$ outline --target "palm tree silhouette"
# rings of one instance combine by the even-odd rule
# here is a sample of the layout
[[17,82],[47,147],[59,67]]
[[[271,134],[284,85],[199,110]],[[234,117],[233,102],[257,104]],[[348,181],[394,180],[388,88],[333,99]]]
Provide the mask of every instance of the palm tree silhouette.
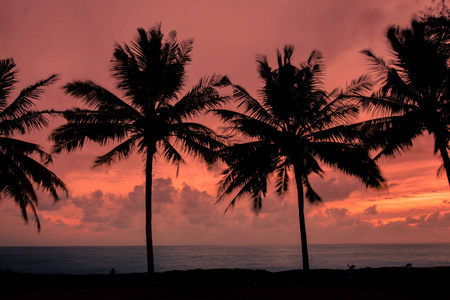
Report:
[[83,147],[85,141],[90,140],[103,145],[110,141],[121,142],[114,149],[96,159],[95,166],[106,164],[128,157],[135,151],[144,156],[146,181],[145,185],[146,229],[148,272],[154,274],[152,231],[152,208],[151,201],[153,161],[157,154],[178,166],[185,162],[178,149],[203,159],[208,163],[213,163],[216,158],[216,150],[223,146],[223,139],[206,126],[192,122],[192,118],[212,108],[216,108],[227,101],[227,97],[222,97],[216,89],[229,85],[227,77],[216,75],[203,78],[183,97],[178,96],[185,83],[185,67],[190,60],[193,40],[177,41],[175,31],[170,32],[167,39],[163,39],[160,24],[147,31],[139,27],[137,39],[129,46],[116,44],[112,60],[112,74],[117,82],[117,88],[125,94],[122,99],[92,81],[75,81],[64,85],[65,92],[80,99],[93,109],[84,109],[76,108],[65,112],[64,116],[68,122],[55,130],[52,135],[55,145],[54,152],[69,151]]
[[448,16],[431,16],[411,21],[411,28],[401,28],[397,26],[390,26],[387,32],[387,38],[393,58],[392,64],[386,63],[383,59],[376,56],[369,50],[362,51],[369,60],[372,67],[371,71],[381,82],[381,88],[370,97],[359,97],[363,107],[377,116],[383,113],[383,116],[361,123],[357,129],[368,134],[361,138],[366,144],[369,149],[381,149],[376,158],[401,154],[412,146],[415,139],[427,132],[434,137],[434,150],[435,156],[439,154],[443,162],[440,171],[445,170],[450,186],[450,160],[448,151],[450,135],[450,71],[449,67],[450,43],[450,20]]
[[[53,75],[21,90],[19,94],[9,105],[7,100],[14,88],[16,81],[17,68],[12,58],[0,59],[0,196],[11,199],[16,202],[21,211],[23,219],[28,222],[27,209],[33,213],[38,231],[41,227],[36,210],[38,199],[33,184],[37,184],[43,190],[50,193],[55,201],[60,200],[57,192],[58,188],[67,193],[67,189],[64,183],[52,172],[45,167],[53,161],[51,155],[45,152],[40,145],[13,138],[12,135],[30,133],[36,130],[40,130],[48,124],[46,116],[49,112],[32,110],[34,105],[33,101],[38,100],[45,88],[53,83],[58,79],[57,75]],[[36,155],[40,157],[40,162],[33,159]]]
[[[251,197],[253,211],[257,213],[261,210],[263,197],[267,192],[268,181],[273,177],[276,182],[277,194],[284,194],[288,189],[292,170],[296,182],[303,261],[303,270],[309,270],[309,264],[304,211],[304,195],[311,204],[322,200],[310,185],[309,176],[314,173],[321,175],[323,171],[319,162],[359,178],[367,187],[382,188],[384,181],[379,169],[364,149],[351,141],[351,130],[347,132],[345,125],[358,114],[358,107],[343,97],[338,97],[338,90],[328,94],[322,89],[323,64],[321,53],[313,50],[308,60],[299,67],[292,65],[293,46],[285,46],[283,55],[277,51],[278,69],[271,69],[265,56],[257,57],[259,75],[265,84],[261,91],[262,102],[255,100],[240,86],[234,86],[234,96],[238,99],[239,107],[244,108],[245,113],[221,109],[215,110],[216,114],[220,116],[232,133],[239,133],[248,140],[243,143],[237,143],[222,150],[221,154],[228,166],[220,183],[218,202],[223,201],[229,194],[233,196],[227,209],[233,207],[238,199],[247,193]],[[347,92],[355,93],[369,87],[364,77],[348,86]]]

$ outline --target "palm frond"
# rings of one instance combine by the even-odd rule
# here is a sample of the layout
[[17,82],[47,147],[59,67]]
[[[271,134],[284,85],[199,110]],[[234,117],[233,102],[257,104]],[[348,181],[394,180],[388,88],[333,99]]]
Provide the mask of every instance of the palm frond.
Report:
[[69,152],[83,147],[86,141],[92,141],[103,145],[113,141],[120,141],[125,138],[126,138],[129,132],[133,127],[126,124],[102,123],[82,123],[78,124],[74,123],[69,123],[59,127],[53,131],[50,137],[55,143],[52,152],[59,153],[65,151]]
[[184,119],[197,116],[201,113],[203,113],[208,110],[217,108],[226,103],[230,99],[226,96],[221,96],[218,89],[226,87],[231,84],[228,78],[225,76],[214,74],[212,76],[201,78],[198,83],[175,104],[172,109],[174,115],[173,118]]
[[130,156],[132,152],[136,147],[137,136],[132,136],[132,137],[123,142],[107,153],[103,155],[98,157],[94,162],[94,167],[95,167],[106,164],[106,165],[110,165],[112,162],[126,158]]
[[267,58],[267,56],[263,55],[259,55],[256,57],[256,61],[258,65],[258,72],[260,77],[265,81],[271,80],[270,79],[272,75],[272,69],[269,65]]
[[414,110],[415,106],[407,104],[390,97],[386,93],[379,91],[374,93],[370,96],[362,96],[359,98],[361,107],[365,110],[370,113],[375,117],[379,116],[383,116],[387,114],[396,115],[409,111]]
[[331,167],[333,167],[341,171],[346,174],[356,177],[358,179],[367,187],[378,189],[384,189],[386,186],[385,181],[379,168],[373,159],[371,159],[367,151],[360,146],[341,143],[318,142],[313,144],[315,148],[313,151],[314,155]]
[[185,164],[186,163],[182,156],[167,139],[163,139],[161,142],[162,144],[163,154],[166,160],[174,164],[177,168],[177,176],[178,174],[179,168],[181,164]]
[[225,140],[220,136],[215,134],[215,132],[203,125],[196,123],[189,123],[186,122],[172,125],[170,130],[172,131],[175,138],[176,139],[175,144],[180,144],[182,149],[189,154],[202,159],[208,164],[212,164],[219,159],[218,152],[216,152],[225,146]]
[[360,52],[364,55],[365,55],[368,60],[370,65],[369,64],[370,69],[374,75],[375,75],[377,80],[383,81],[385,80],[387,75],[390,70],[390,68],[386,62],[381,58],[376,56],[371,50],[367,49]]
[[17,118],[27,112],[30,107],[34,106],[33,100],[38,100],[41,95],[44,91],[44,88],[54,83],[59,79],[58,75],[54,74],[44,80],[41,80],[34,84],[22,90],[14,101],[2,111],[0,113],[0,121],[5,120]]
[[[146,85],[147,77],[148,76],[139,64],[138,60],[140,60],[138,52],[138,58],[136,58],[134,52],[130,50],[126,43],[123,47],[117,43],[115,46],[113,57],[110,62],[111,64],[111,71],[116,81],[117,88],[122,91],[127,98],[131,100],[135,107],[145,108],[148,103],[143,103],[144,99],[150,99],[149,90],[142,87]],[[145,30],[142,34],[143,29],[138,29],[141,37],[146,35]],[[140,61],[140,64],[143,65],[145,61]]]
[[35,154],[39,155],[40,159],[44,164],[48,164],[52,162],[52,158],[50,154],[46,153],[39,145],[32,143],[16,139],[9,137],[0,136],[0,149],[3,153],[7,153],[7,152],[12,154],[19,153],[26,155],[31,155]]
[[26,199],[30,199],[37,204],[37,197],[33,186],[31,182],[27,177],[21,166],[17,164],[17,154],[15,153],[0,151],[0,161],[3,168],[0,174],[2,180],[0,184],[1,189],[1,193],[17,202]]
[[370,76],[368,75],[363,75],[358,78],[351,81],[341,93],[340,97],[349,97],[356,96],[356,97],[360,96],[369,91],[373,88],[374,84],[374,83]]
[[342,128],[339,126],[349,124],[353,121],[357,119],[359,112],[359,106],[355,103],[348,101],[344,98],[338,98],[330,102],[322,108],[315,109],[317,110],[316,116],[304,124],[301,129],[302,129],[299,133],[307,132],[311,134],[316,137],[318,132],[329,129],[335,127]]
[[307,177],[308,176],[303,176],[302,179],[302,183],[305,187],[306,189],[305,194],[306,198],[310,204],[314,204],[321,203],[322,201],[321,197],[315,192],[310,183]]
[[276,192],[281,195],[286,193],[288,190],[290,180],[289,175],[289,165],[285,163],[284,163],[279,166],[277,171],[276,172]]
[[242,87],[238,85],[233,85],[233,97],[239,102],[238,107],[244,107],[245,111],[255,118],[264,122],[269,123],[272,118],[269,112],[267,112],[261,104],[255,99]]
[[31,179],[35,183],[42,189],[47,192],[53,197],[55,201],[59,200],[59,196],[57,192],[58,189],[63,190],[68,196],[67,186],[52,172],[46,168],[46,167],[30,157],[26,155],[22,154],[18,154],[15,158],[17,163],[23,170],[27,177]]
[[6,107],[7,103],[7,99],[11,92],[14,88],[14,84],[17,82],[15,78],[18,71],[15,68],[16,66],[12,58],[8,58],[6,59],[1,59],[0,62],[0,110],[2,110]]
[[161,82],[164,83],[160,86],[162,98],[161,96],[157,107],[165,106],[173,100],[177,98],[177,95],[185,85],[186,77],[186,70],[185,69],[187,65],[191,60],[191,54],[193,42],[193,39],[189,39],[179,42],[176,38],[176,32],[172,31],[168,40],[164,43],[163,52],[163,58],[164,68],[161,77]]
[[242,113],[237,112],[229,110],[219,109],[211,111],[216,115],[220,117],[225,123],[227,126],[228,131],[233,131],[238,132],[242,134],[247,137],[254,138],[258,138],[265,139],[269,140],[275,134],[277,134],[279,128],[271,125],[264,122],[259,119],[248,116]]
[[123,110],[126,115],[140,116],[140,113],[134,108],[106,89],[93,82],[93,81],[88,80],[86,81],[74,81],[63,86],[65,93],[70,95],[81,100],[88,105],[100,111]]
[[311,78],[313,81],[316,87],[322,86],[323,84],[322,80],[324,75],[324,67],[323,56],[321,52],[317,50],[313,50],[310,55],[306,64],[308,64],[307,65],[311,71]]
[[28,111],[17,117],[6,120],[0,121],[0,133],[6,136],[9,136],[15,133],[23,134],[27,132],[29,133],[35,130],[40,130],[48,125],[48,120],[46,116],[49,113],[45,111]]
[[[67,187],[58,177],[44,166],[52,162],[52,157],[42,149],[39,145],[19,140],[11,137],[13,134],[30,132],[43,128],[48,122],[47,116],[52,116],[57,113],[52,110],[35,111],[30,109],[34,106],[34,101],[39,99],[45,88],[58,80],[58,75],[53,75],[21,90],[17,98],[7,105],[7,99],[13,88],[17,71],[12,59],[0,60],[0,188],[0,196],[11,199],[18,205],[24,220],[28,222],[27,212],[30,211],[34,216],[38,230],[40,230],[40,224],[36,209],[38,199],[33,184],[51,195],[55,201],[59,199],[57,191],[61,190],[67,193]],[[41,163],[31,157],[36,155],[40,157]]]
[[[271,175],[276,169],[279,163],[278,153],[277,149],[272,147],[266,143],[262,142],[248,142],[250,143],[238,144],[225,148],[220,151],[221,158],[230,166],[222,173],[224,175],[219,184],[219,193],[218,202],[222,202],[228,196],[233,194],[233,191],[238,190],[238,192],[233,196],[227,209],[233,207],[238,199],[245,195],[249,195],[252,205],[252,209],[257,213],[261,209],[262,197],[267,193],[267,185]],[[248,156],[248,153],[252,153],[252,156]]]
[[361,140],[365,136],[360,127],[353,124],[348,125],[340,125],[329,128],[323,130],[319,130],[312,133],[310,135],[314,141],[344,142],[349,143],[356,143]]
[[142,121],[143,117],[139,115],[128,114],[129,111],[125,109],[98,110],[93,110],[85,109],[76,108],[64,111],[61,115],[70,123],[77,124],[89,124],[87,123],[98,124],[107,123],[130,124],[134,122]]
[[382,157],[393,155],[394,156],[398,155],[409,149],[413,144],[414,140],[423,134],[423,127],[416,121],[421,116],[416,112],[412,112],[406,115],[402,116],[383,117],[370,120],[348,126],[350,130],[355,132],[358,136],[358,140],[363,147],[368,150],[379,150],[378,155],[374,158],[378,159]]

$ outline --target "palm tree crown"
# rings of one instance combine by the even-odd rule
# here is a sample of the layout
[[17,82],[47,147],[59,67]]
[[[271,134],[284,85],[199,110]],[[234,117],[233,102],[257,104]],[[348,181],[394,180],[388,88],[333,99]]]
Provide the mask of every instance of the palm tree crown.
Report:
[[185,161],[179,150],[203,158],[208,164],[216,160],[216,150],[223,146],[223,139],[206,126],[191,121],[192,118],[212,108],[216,108],[226,101],[227,97],[221,97],[216,89],[230,84],[227,77],[216,75],[203,78],[184,97],[179,95],[185,84],[185,67],[190,62],[193,40],[178,41],[173,30],[165,40],[159,25],[147,31],[139,27],[137,39],[129,46],[116,44],[112,60],[112,74],[117,83],[117,88],[125,95],[122,99],[92,81],[75,81],[64,85],[65,92],[80,99],[92,109],[77,108],[65,112],[64,116],[68,123],[56,129],[52,135],[55,142],[55,152],[70,151],[82,147],[87,139],[103,145],[111,141],[121,142],[117,146],[107,153],[97,158],[95,165],[109,164],[118,159],[126,158],[135,151],[144,155],[146,163],[146,197],[148,268],[150,273],[154,272],[152,248],[151,213],[152,163],[156,153],[178,166]]
[[[53,75],[30,86],[23,89],[16,98],[8,105],[7,100],[15,86],[17,70],[13,59],[0,59],[0,196],[13,199],[21,210],[23,219],[28,222],[27,210],[32,212],[35,218],[37,229],[40,230],[40,224],[36,210],[38,200],[33,183],[52,195],[55,201],[60,200],[57,192],[58,188],[67,193],[66,185],[53,173],[44,166],[52,162],[52,157],[42,149],[39,145],[13,138],[13,135],[29,133],[43,128],[47,123],[46,112],[32,110],[34,100],[38,100],[45,87],[57,81],[57,75]],[[40,157],[41,163],[33,159],[36,155]]]
[[397,26],[390,26],[387,32],[387,37],[394,60],[389,64],[368,50],[363,51],[370,61],[372,66],[372,73],[380,79],[382,87],[370,97],[360,97],[363,107],[376,114],[382,114],[385,116],[361,123],[360,130],[369,133],[364,140],[369,149],[381,149],[377,157],[400,154],[411,147],[415,139],[427,132],[434,137],[434,154],[440,154],[450,186],[450,161],[448,152],[450,137],[450,91],[449,86],[450,64],[450,18],[443,16],[431,16],[412,21],[410,28],[401,28]]
[[[239,106],[245,108],[245,113],[226,110],[215,111],[225,122],[230,130],[242,134],[248,142],[236,144],[220,151],[229,167],[224,171],[219,190],[219,201],[223,201],[227,195],[233,195],[229,208],[234,206],[237,200],[247,193],[251,197],[253,210],[258,213],[262,206],[262,198],[266,195],[269,179],[274,178],[278,194],[284,194],[288,189],[292,170],[297,184],[299,213],[303,258],[303,267],[306,271],[309,267],[304,216],[303,209],[304,193],[311,204],[322,200],[310,185],[309,176],[314,173],[321,175],[323,171],[320,162],[358,178],[368,187],[381,188],[384,181],[378,168],[366,151],[351,140],[350,131],[345,130],[345,125],[357,115],[359,107],[339,95],[337,90],[329,94],[322,89],[323,64],[321,53],[314,50],[306,62],[297,67],[291,63],[293,46],[285,46],[283,54],[277,53],[278,69],[271,69],[265,56],[260,56],[257,60],[259,74],[264,83],[261,93],[262,98],[261,102],[254,99],[241,86],[235,86],[234,95],[239,102]],[[348,87],[347,93],[354,93],[367,89],[370,85],[362,78]]]

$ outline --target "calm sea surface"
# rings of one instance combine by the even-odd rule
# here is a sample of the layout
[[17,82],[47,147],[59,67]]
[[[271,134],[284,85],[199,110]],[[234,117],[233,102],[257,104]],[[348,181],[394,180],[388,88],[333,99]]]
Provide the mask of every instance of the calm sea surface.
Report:
[[[121,246],[119,247],[0,247],[0,271],[11,269],[18,272],[37,273],[92,274],[108,274],[112,267],[119,273],[146,272],[146,261],[145,246]],[[301,254],[300,247],[296,245],[275,245],[261,246],[156,246],[154,250],[155,262],[155,268],[157,272],[173,270],[227,268],[260,269],[275,271],[301,269]],[[450,242],[440,244],[359,244],[337,245],[310,245],[310,265],[312,269],[347,269],[349,265],[354,265],[358,268],[371,267],[396,267],[411,264],[415,267],[450,266]]]

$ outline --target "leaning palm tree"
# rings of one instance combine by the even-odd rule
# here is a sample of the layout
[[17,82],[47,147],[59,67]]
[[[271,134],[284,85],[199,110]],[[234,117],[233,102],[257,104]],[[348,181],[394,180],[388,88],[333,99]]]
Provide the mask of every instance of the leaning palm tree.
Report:
[[[20,209],[24,220],[28,223],[28,210],[34,215],[38,232],[41,228],[36,209],[39,201],[33,183],[46,192],[50,193],[55,201],[59,200],[58,189],[67,193],[67,189],[64,183],[52,172],[45,167],[52,161],[51,155],[44,151],[41,146],[15,138],[13,135],[29,133],[43,128],[48,122],[46,115],[50,112],[33,110],[33,101],[38,100],[45,88],[57,80],[57,75],[53,75],[21,90],[17,97],[8,105],[8,98],[13,90],[16,82],[17,69],[13,59],[0,59],[0,197],[9,198],[16,202]],[[40,162],[36,160],[36,156],[40,158]]]
[[[358,107],[345,98],[340,96],[337,90],[328,95],[322,88],[323,63],[321,53],[317,51],[312,52],[307,62],[297,67],[291,63],[293,46],[285,46],[283,55],[277,51],[278,69],[271,69],[265,56],[258,57],[259,75],[265,84],[261,91],[262,101],[253,98],[241,86],[234,86],[234,95],[245,112],[239,112],[221,109],[215,110],[230,130],[229,134],[240,133],[246,142],[235,144],[221,150],[222,157],[228,166],[224,172],[220,183],[218,203],[228,197],[232,197],[227,210],[235,205],[236,201],[244,195],[250,195],[253,210],[257,213],[262,209],[262,198],[266,195],[269,180],[273,178],[276,183],[277,194],[284,194],[288,189],[292,174],[296,181],[303,262],[303,270],[309,270],[309,264],[304,211],[304,197],[311,203],[321,202],[321,198],[313,189],[309,180],[311,174],[323,174],[321,163],[359,178],[367,187],[378,188],[383,187],[384,180],[378,167],[369,156],[367,151],[352,141],[352,130],[346,130],[345,124],[357,116]],[[347,93],[357,93],[370,87],[364,77],[348,86]]]
[[147,31],[139,27],[137,39],[129,46],[116,44],[112,60],[112,74],[117,82],[117,88],[123,92],[123,99],[92,81],[75,81],[64,85],[65,92],[81,100],[91,108],[87,109],[76,108],[63,113],[68,122],[55,130],[52,135],[55,145],[54,152],[70,151],[83,147],[85,141],[92,141],[104,145],[109,142],[120,142],[112,150],[96,159],[95,166],[108,165],[117,160],[129,157],[135,150],[145,158],[145,182],[146,230],[148,273],[154,273],[152,226],[152,172],[154,159],[159,156],[178,166],[185,162],[180,151],[199,157],[212,164],[216,158],[216,150],[223,146],[223,139],[206,126],[193,122],[192,118],[212,108],[216,108],[226,101],[228,97],[222,97],[217,89],[229,85],[227,77],[215,75],[203,78],[185,96],[178,95],[185,84],[185,67],[191,59],[192,40],[177,41],[174,30],[169,34],[168,39],[164,39],[159,24]]
[[379,153],[375,158],[401,154],[411,147],[415,139],[427,132],[434,138],[434,153],[441,156],[443,164],[439,171],[445,171],[450,186],[450,158],[448,153],[450,136],[450,20],[448,16],[430,16],[412,21],[410,28],[401,28],[397,26],[390,26],[387,32],[387,38],[393,58],[392,63],[387,63],[382,59],[376,56],[369,50],[362,51],[370,61],[372,68],[372,72],[381,82],[381,88],[370,97],[360,96],[362,106],[369,111],[373,112],[376,118],[360,124],[359,129],[363,132],[369,133],[366,137],[362,137],[369,149],[378,149]]

